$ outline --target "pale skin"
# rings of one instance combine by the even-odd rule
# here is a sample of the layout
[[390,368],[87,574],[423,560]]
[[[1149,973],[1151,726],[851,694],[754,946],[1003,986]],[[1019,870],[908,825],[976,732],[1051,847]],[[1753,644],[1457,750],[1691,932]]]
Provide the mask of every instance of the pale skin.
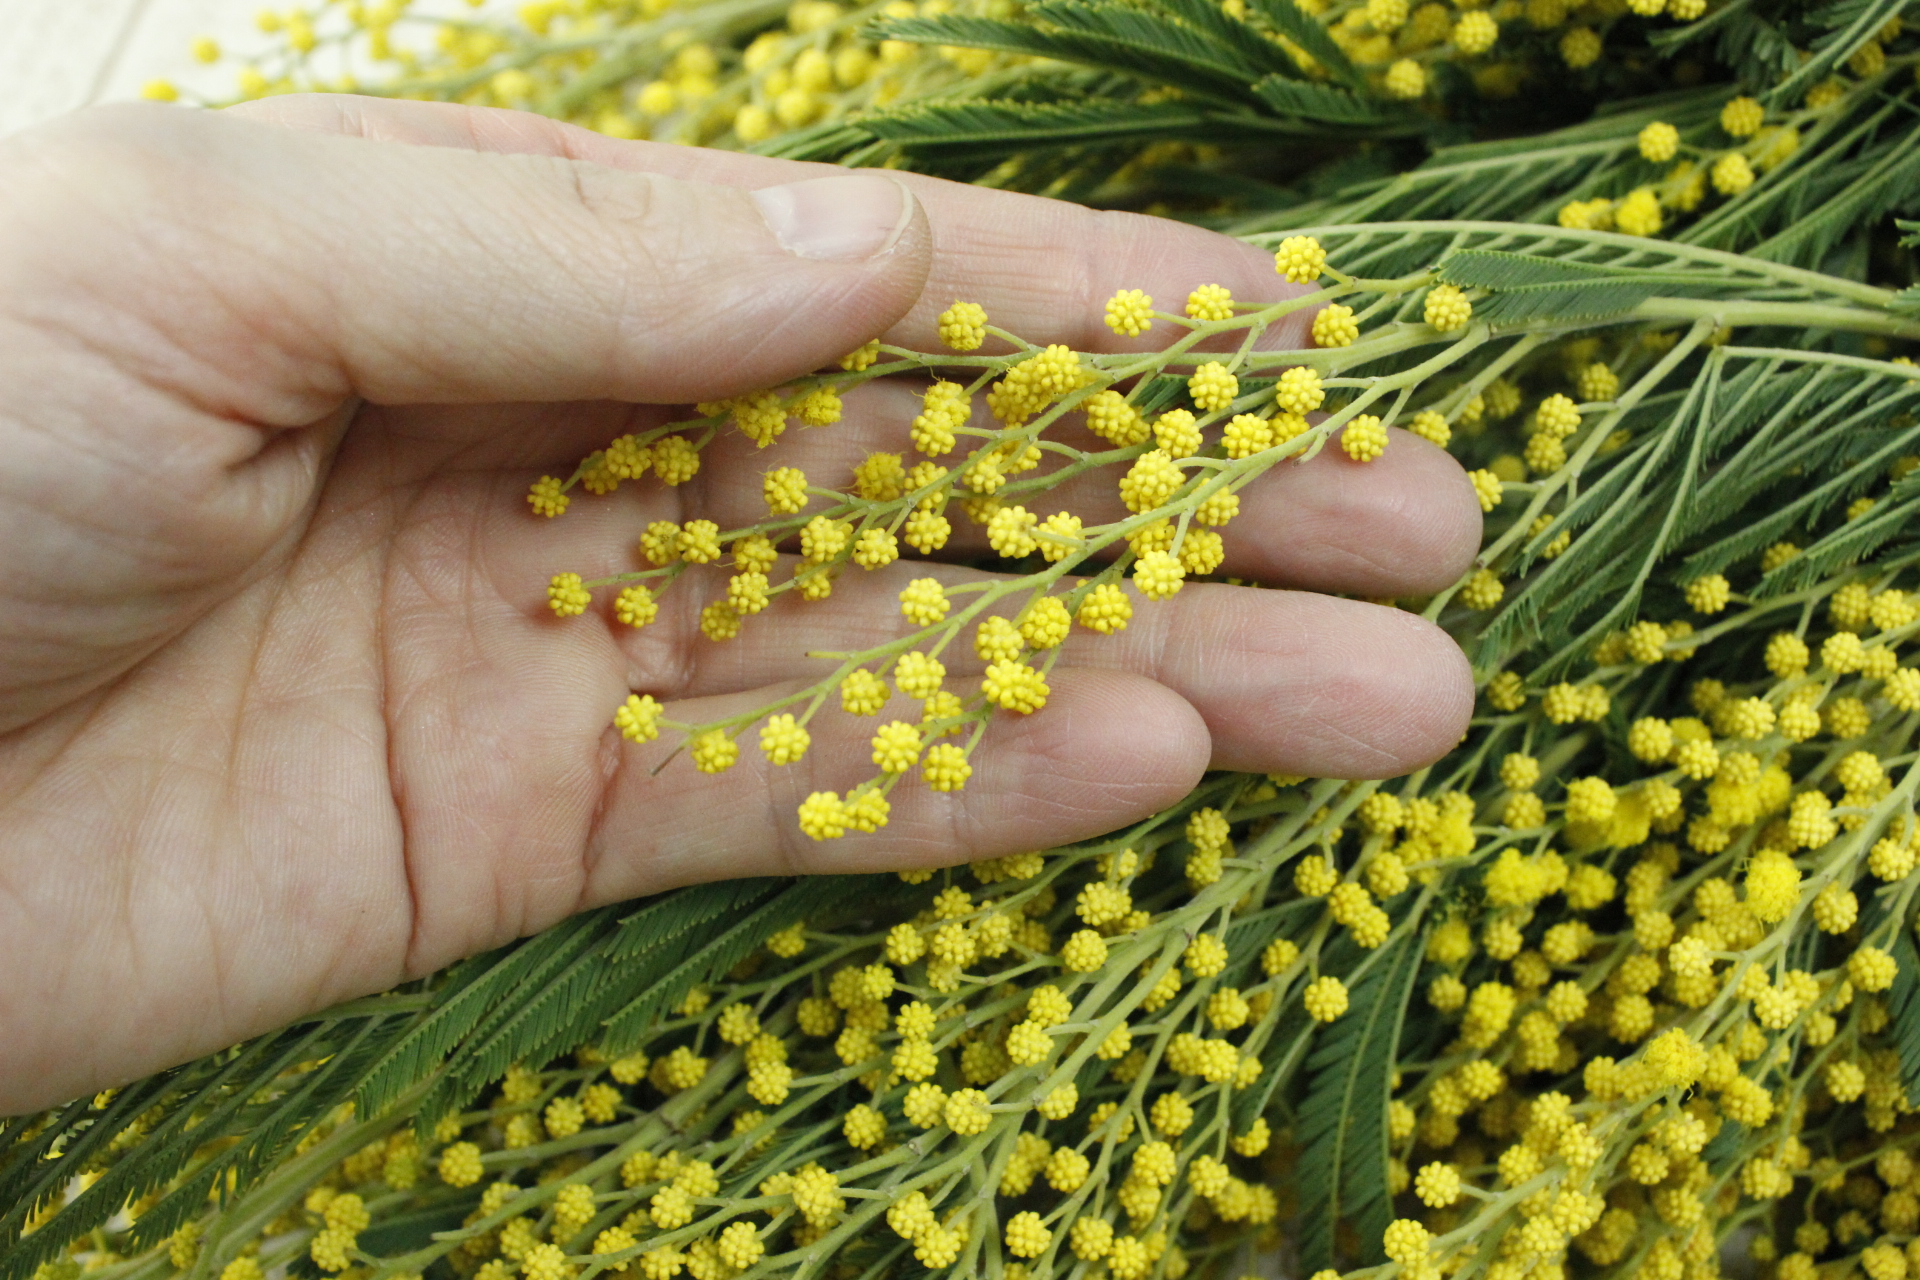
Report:
[[[605,138],[516,112],[311,96],[212,114],[145,106],[94,110],[0,142],[0,972],[0,1114],[33,1109],[116,1084],[529,933],[585,908],[719,876],[940,866],[1093,836],[1177,802],[1210,767],[1347,777],[1390,777],[1438,758],[1463,733],[1473,697],[1466,662],[1444,634],[1408,613],[1337,597],[1426,593],[1456,580],[1479,544],[1479,512],[1463,472],[1444,452],[1399,432],[1383,458],[1362,467],[1333,450],[1265,476],[1227,531],[1228,572],[1286,590],[1194,584],[1165,604],[1140,603],[1125,634],[1071,640],[1041,713],[996,719],[960,794],[902,785],[885,832],[814,843],[792,821],[800,798],[870,777],[866,740],[880,720],[916,714],[903,697],[877,720],[824,711],[804,762],[768,767],[745,734],[740,765],[712,777],[616,734],[610,716],[630,691],[654,694],[684,721],[755,706],[823,672],[805,649],[858,649],[904,633],[895,595],[925,564],[846,574],[828,602],[783,599],[724,646],[700,638],[695,615],[721,579],[683,580],[644,632],[620,627],[607,604],[563,622],[544,608],[549,575],[629,572],[646,522],[707,516],[727,528],[762,518],[761,473],[788,464],[837,482],[872,448],[909,452],[910,389],[869,388],[834,428],[789,434],[764,455],[730,434],[680,490],[650,480],[546,522],[528,513],[525,488],[617,435],[681,417],[671,407],[763,387],[820,367],[873,336],[931,352],[937,312],[962,297],[1029,339],[1092,349],[1142,349],[1099,323],[1105,298],[1138,287],[1173,309],[1202,282],[1253,300],[1284,296],[1266,253],[1195,228],[944,183]],[[1110,519],[1107,483],[1057,503]]]

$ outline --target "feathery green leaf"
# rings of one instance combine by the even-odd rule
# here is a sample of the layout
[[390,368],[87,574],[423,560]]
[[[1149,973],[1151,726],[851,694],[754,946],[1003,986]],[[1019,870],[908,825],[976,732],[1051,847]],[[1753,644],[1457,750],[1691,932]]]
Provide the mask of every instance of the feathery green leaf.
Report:
[[[1314,1176],[1301,1180],[1300,1247],[1304,1268],[1312,1270],[1338,1266],[1334,1240],[1338,1221],[1352,1220],[1361,1238],[1364,1264],[1382,1262],[1381,1233],[1392,1217],[1387,1165],[1391,1155],[1388,1115],[1396,1050],[1421,953],[1417,937],[1405,933],[1390,943],[1350,994],[1348,1011],[1321,1031],[1305,1067],[1311,1077],[1297,1119],[1302,1167],[1314,1170]],[[1336,946],[1353,948],[1344,937]]]

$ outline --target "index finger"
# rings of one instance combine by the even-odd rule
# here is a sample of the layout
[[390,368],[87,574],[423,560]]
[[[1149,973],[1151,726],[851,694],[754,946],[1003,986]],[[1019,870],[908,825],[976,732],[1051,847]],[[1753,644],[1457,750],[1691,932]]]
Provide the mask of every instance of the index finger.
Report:
[[[1104,302],[1120,289],[1141,289],[1164,311],[1180,311],[1189,292],[1203,284],[1223,285],[1241,302],[1272,302],[1307,291],[1276,277],[1271,254],[1228,236],[1169,220],[962,184],[918,174],[890,171],[923,205],[933,230],[934,262],[922,297],[885,337],[900,346],[937,350],[937,316],[956,299],[980,304],[993,324],[1030,340],[1092,351],[1148,350],[1162,344],[1157,336],[1124,337],[1104,325]],[[567,123],[513,110],[342,95],[286,95],[232,107],[264,122],[385,141],[502,153],[545,155],[686,180],[756,189],[845,171],[836,166],[653,142],[617,140]],[[1290,315],[1263,336],[1264,349],[1306,346],[1307,312]]]

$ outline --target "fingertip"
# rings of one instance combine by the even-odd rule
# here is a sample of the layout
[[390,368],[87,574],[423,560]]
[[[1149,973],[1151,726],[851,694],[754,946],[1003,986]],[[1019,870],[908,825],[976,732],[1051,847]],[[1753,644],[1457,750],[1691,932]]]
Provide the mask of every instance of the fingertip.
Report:
[[975,772],[959,793],[930,791],[916,772],[891,794],[893,808],[888,827],[870,835],[850,834],[817,852],[836,870],[882,871],[940,866],[1073,843],[1105,834],[1179,803],[1199,783],[1209,765],[1210,738],[1201,714],[1176,693],[1148,678],[1121,671],[1058,668],[1047,677],[1051,688],[1046,706],[1029,715],[998,712],[971,760]]
[[1185,697],[1205,718],[1210,734],[1212,768],[1342,778],[1378,778],[1398,775],[1436,760],[1459,741],[1471,714],[1473,691],[1467,660],[1449,635],[1425,619],[1400,609],[1305,592],[1257,590],[1202,584],[1182,590],[1169,612],[1135,621],[1127,651],[1112,655],[1122,661],[1145,662],[1156,677]]
[[1446,451],[1407,431],[1392,428],[1387,449],[1371,462],[1356,462],[1335,444],[1304,463],[1278,466],[1242,496],[1252,520],[1245,527],[1285,531],[1283,536],[1236,539],[1231,525],[1226,535],[1236,573],[1307,589],[1381,596],[1429,594],[1452,584],[1468,569],[1481,544],[1482,522],[1478,500],[1462,466]]
[[[1390,542],[1382,548],[1382,560],[1399,568],[1402,594],[1429,593],[1452,585],[1470,566],[1482,543],[1482,514],[1477,496],[1464,468],[1448,451],[1409,431],[1391,428],[1389,449],[1375,463],[1393,459],[1377,479],[1396,519],[1387,519],[1383,530]],[[1342,453],[1341,461],[1350,466],[1358,465]]]
[[[1210,739],[1201,715],[1179,695],[1148,678],[1120,671],[1055,669],[1046,704],[1030,716],[998,711],[970,758],[973,774],[957,792],[933,791],[917,766],[890,789],[885,827],[812,840],[798,827],[798,807],[815,791],[847,794],[873,777],[868,742],[882,718],[916,714],[908,699],[872,718],[829,715],[813,722],[813,742],[801,762],[771,766],[744,735],[740,759],[722,774],[698,773],[665,742],[615,745],[617,761],[590,845],[586,903],[594,904],[726,876],[876,872],[951,865],[1093,838],[1157,813],[1187,796],[1209,767]],[[668,704],[674,717],[720,716],[764,692]]]
[[1374,727],[1370,752],[1355,753],[1350,769],[1332,776],[1363,778],[1394,777],[1433,763],[1458,745],[1468,728],[1474,702],[1473,672],[1464,652],[1448,633],[1424,617],[1395,608],[1352,602],[1356,608],[1369,611],[1368,625],[1381,640],[1354,663],[1349,694],[1356,707],[1355,733],[1363,732],[1370,721]]
[[1399,609],[1353,601],[1331,601],[1348,616],[1340,630],[1364,640],[1344,646],[1324,668],[1318,686],[1300,702],[1292,733],[1277,747],[1281,762],[1270,767],[1276,771],[1342,778],[1373,779],[1398,776],[1431,763],[1456,746],[1467,727],[1473,703],[1472,673],[1463,652],[1447,633],[1426,619]]
[[973,787],[997,799],[971,816],[982,824],[981,841],[998,844],[1019,832],[1007,849],[1034,847],[1038,836],[1053,845],[1093,836],[1159,811],[1183,798],[1202,778],[1211,756],[1211,738],[1201,714],[1176,692],[1152,679],[1125,671],[1057,668],[1048,678],[1054,690],[1043,711],[1000,723],[989,734]]

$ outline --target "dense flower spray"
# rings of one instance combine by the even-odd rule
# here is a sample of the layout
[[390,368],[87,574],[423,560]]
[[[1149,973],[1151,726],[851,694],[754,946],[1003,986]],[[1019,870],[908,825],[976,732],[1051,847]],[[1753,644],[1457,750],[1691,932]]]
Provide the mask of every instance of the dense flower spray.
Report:
[[[1893,290],[1795,268],[1789,240],[1747,257],[1721,250],[1777,210],[1792,175],[1829,166],[1842,193],[1860,140],[1911,105],[1913,40],[1884,6],[1832,16],[1767,83],[1708,86],[1603,116],[1546,145],[1529,221],[1343,225],[1423,185],[1418,169],[1315,227],[1305,199],[1263,239],[1288,289],[1244,300],[1205,280],[1172,304],[1123,288],[1100,312],[1116,334],[1165,338],[1152,352],[1096,354],[1028,343],[964,299],[941,315],[936,353],[870,343],[835,366],[606,443],[568,474],[528,478],[528,521],[692,479],[723,431],[756,443],[766,518],[727,529],[694,513],[644,529],[622,574],[588,581],[561,564],[546,591],[555,627],[645,628],[684,608],[716,646],[861,574],[899,574],[897,635],[864,651],[825,655],[805,688],[722,721],[681,722],[644,689],[607,713],[625,740],[683,747],[666,768],[723,771],[753,750],[778,767],[807,758],[823,716],[864,720],[866,782],[806,797],[791,819],[816,840],[884,828],[894,786],[964,789],[992,718],[1044,715],[1061,643],[1076,629],[1108,637],[1222,566],[1245,484],[1329,447],[1363,464],[1419,436],[1462,459],[1488,523],[1474,568],[1433,598],[1389,602],[1447,625],[1472,654],[1481,698],[1466,740],[1434,767],[1385,783],[1217,773],[1170,810],[1095,842],[863,883],[742,945],[666,1008],[487,1065],[464,1093],[434,1074],[433,1020],[514,964],[560,991],[601,941],[564,931],[315,1022],[354,1030],[319,1057],[221,1058],[184,1102],[150,1081],[5,1128],[0,1268],[29,1256],[44,1280],[344,1275],[354,1280],[980,1276],[1006,1280],[1238,1276],[1255,1249],[1289,1248],[1314,1280],[1562,1280],[1570,1274],[1713,1280],[1734,1247],[1768,1280],[1902,1280],[1920,1264],[1920,954],[1914,947],[1920,599],[1911,534],[1920,459],[1914,305]],[[517,21],[417,24],[394,2],[268,16],[285,50],[243,71],[248,94],[311,84],[329,47],[384,61],[387,91],[537,107],[621,135],[762,144],[974,77],[1035,72],[1020,53],[869,39],[868,20],[1008,19],[995,7],[528,4]],[[1540,71],[1630,77],[1655,48],[1692,48],[1735,4],[1297,4],[1360,76],[1333,105],[1501,103]],[[836,475],[808,474],[782,456],[794,432],[832,429],[858,387],[902,376],[929,384],[891,443]],[[296,1125],[269,1168],[237,1161],[276,1112],[357,1053],[391,1066],[421,1043],[422,1081],[378,1108],[332,1105]],[[1265,6],[1226,2],[1216,15],[1314,61]],[[922,565],[965,544],[996,578],[964,583]],[[1115,500],[1100,518],[1054,493],[1090,479]],[[1314,346],[1278,352],[1261,338],[1297,315]],[[1859,261],[1893,250],[1861,232]]]

